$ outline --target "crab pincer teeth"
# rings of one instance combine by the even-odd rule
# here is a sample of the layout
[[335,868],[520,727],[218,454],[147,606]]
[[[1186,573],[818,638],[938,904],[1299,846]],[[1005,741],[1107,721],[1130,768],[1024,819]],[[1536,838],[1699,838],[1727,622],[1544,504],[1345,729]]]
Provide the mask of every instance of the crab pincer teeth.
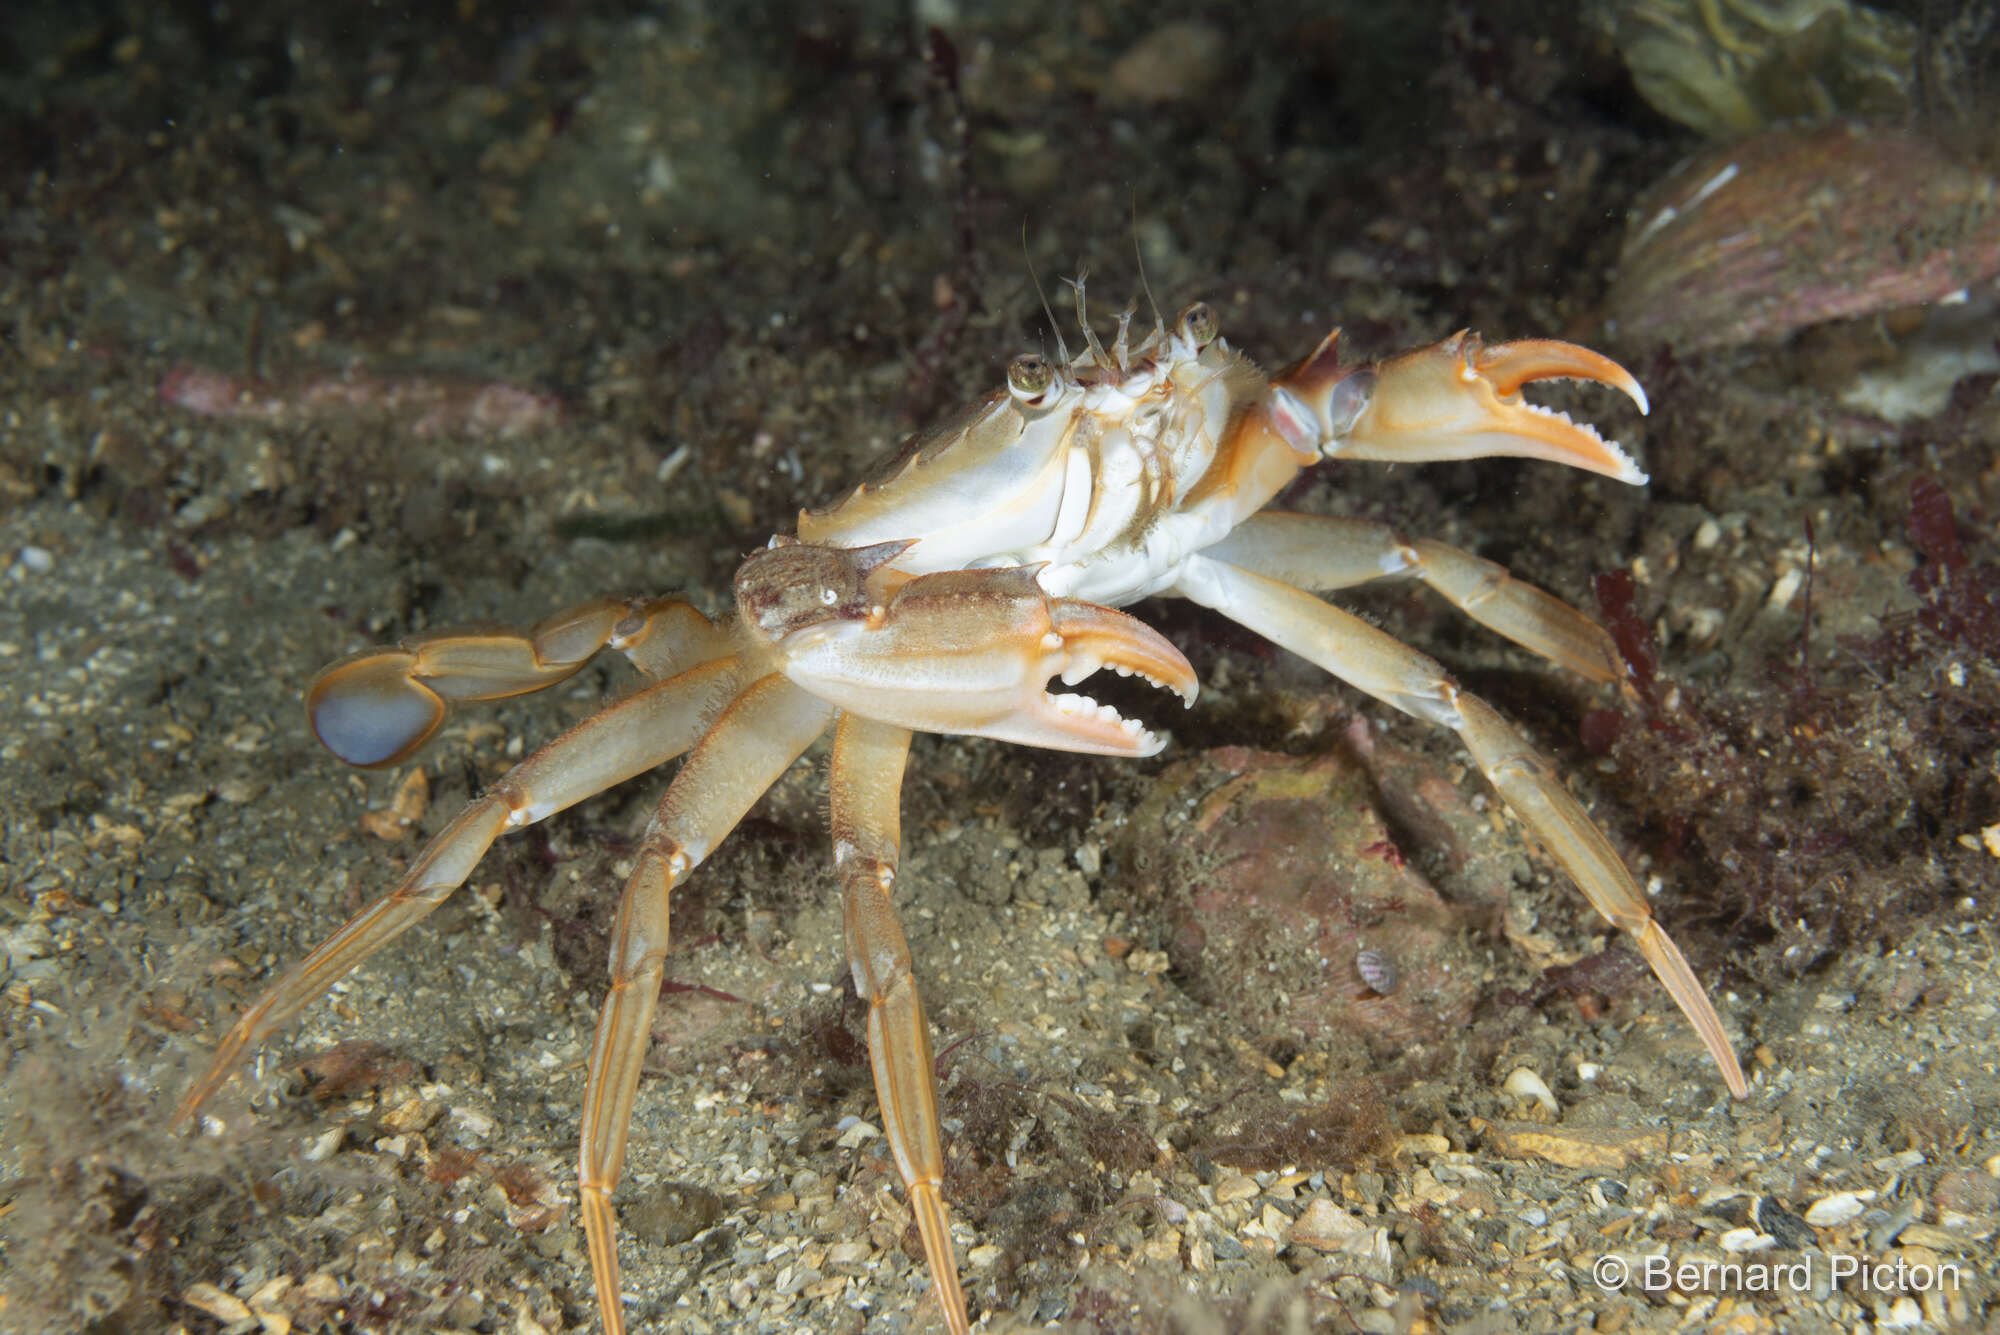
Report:
[[1164,749],[1168,739],[1165,735],[1151,731],[1138,721],[1120,715],[1117,710],[1083,695],[1067,693],[1044,693],[1044,700],[1056,716],[1054,724],[1073,744],[1065,748],[1141,757],[1155,754]]
[[[1186,706],[1193,704],[1199,685],[1191,666],[1171,643],[1144,623],[1121,612],[1078,600],[1058,599],[1049,603],[1049,629],[1042,640],[1041,679],[1053,675],[1072,687],[1105,668],[1121,676],[1137,676],[1152,685],[1176,693]],[[1015,739],[1053,748],[1126,756],[1150,756],[1164,749],[1168,738],[1086,695],[1039,690],[1020,716],[1004,725]]]
[[1185,707],[1191,707],[1198,693],[1198,679],[1184,656],[1165,638],[1144,623],[1121,612],[1078,600],[1060,599],[1052,602],[1052,635],[1059,639],[1062,662],[1056,670],[1065,685],[1077,684],[1104,667],[1122,676],[1137,676],[1156,687],[1179,695]]
[[1468,340],[1467,355],[1469,368],[1487,380],[1502,396],[1516,394],[1523,385],[1539,380],[1562,379],[1588,381],[1615,388],[1625,394],[1643,415],[1649,412],[1649,403],[1642,386],[1620,363],[1587,348],[1557,340],[1522,340],[1483,347],[1476,335],[1461,335]]

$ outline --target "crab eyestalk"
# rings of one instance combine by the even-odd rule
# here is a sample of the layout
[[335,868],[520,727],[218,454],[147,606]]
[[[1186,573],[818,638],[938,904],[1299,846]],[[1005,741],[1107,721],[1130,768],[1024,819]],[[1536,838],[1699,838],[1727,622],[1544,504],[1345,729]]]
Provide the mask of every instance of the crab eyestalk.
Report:
[[983,736],[1055,749],[1123,756],[1155,755],[1168,739],[1085,695],[1045,689],[1053,677],[1072,687],[1102,669],[1142,678],[1192,704],[1198,688],[1193,668],[1172,644],[1133,617],[1088,602],[1048,597],[1028,567],[951,571],[897,581],[887,563],[903,543],[853,550],[792,544],[752,556],[738,572],[737,591],[744,627],[771,654],[780,672],[818,697],[867,718],[921,731]]

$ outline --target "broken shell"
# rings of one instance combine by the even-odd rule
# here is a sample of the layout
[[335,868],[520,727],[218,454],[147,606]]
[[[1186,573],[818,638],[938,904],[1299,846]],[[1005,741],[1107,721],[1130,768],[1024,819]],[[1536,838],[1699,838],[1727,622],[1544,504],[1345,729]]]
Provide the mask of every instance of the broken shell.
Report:
[[1385,1266],[1389,1261],[1386,1229],[1371,1225],[1323,1197],[1316,1197],[1290,1228],[1286,1237],[1291,1243],[1325,1253],[1341,1253]]
[[1816,1228],[1828,1228],[1847,1223],[1860,1216],[1867,1209],[1862,1195],[1849,1191],[1828,1196],[1814,1202],[1806,1211],[1804,1217],[1806,1223]]
[[1515,1069],[1506,1079],[1503,1085],[1503,1091],[1512,1097],[1533,1101],[1540,1104],[1548,1113],[1555,1114],[1560,1108],[1552,1092],[1547,1085],[1536,1073],[1524,1067]]
[[1365,985],[1376,994],[1386,996],[1394,991],[1398,982],[1398,974],[1394,963],[1386,953],[1377,949],[1367,948],[1357,952],[1355,959],[1356,970]]
[[1952,159],[1928,138],[1907,131],[1847,123],[1778,129],[1698,156],[1679,167],[1637,207],[1605,313],[1606,335],[1631,348],[1664,342],[1686,351],[1780,338],[1814,323],[1955,298],[2000,271],[2000,184]]

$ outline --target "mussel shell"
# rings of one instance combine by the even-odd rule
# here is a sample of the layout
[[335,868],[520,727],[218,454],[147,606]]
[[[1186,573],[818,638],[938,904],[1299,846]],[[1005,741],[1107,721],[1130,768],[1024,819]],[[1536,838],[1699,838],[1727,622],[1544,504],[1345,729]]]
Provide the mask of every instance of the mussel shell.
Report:
[[2000,185],[1911,130],[1841,122],[1774,129],[1683,162],[1635,208],[1616,279],[1605,303],[1605,337],[1628,349],[1667,343],[1684,352],[1778,339],[1812,324],[1946,299],[2000,273]]

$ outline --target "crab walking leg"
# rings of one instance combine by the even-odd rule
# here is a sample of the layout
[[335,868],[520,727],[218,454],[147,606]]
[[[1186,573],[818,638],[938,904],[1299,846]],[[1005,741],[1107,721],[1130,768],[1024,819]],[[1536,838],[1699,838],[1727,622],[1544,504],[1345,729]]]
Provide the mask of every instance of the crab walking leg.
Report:
[[394,648],[367,651],[332,664],[317,675],[305,693],[309,720],[321,742],[347,763],[365,767],[385,766],[406,758],[434,734],[455,702],[495,700],[544,689],[570,678],[604,647],[620,650],[645,675],[662,680],[731,652],[729,636],[682,599],[635,600],[599,598],[554,614],[526,630],[443,631],[411,637]]
[[1736,1097],[1745,1097],[1748,1087],[1716,1013],[1678,948],[1652,915],[1640,888],[1601,832],[1539,754],[1489,705],[1460,690],[1438,664],[1356,617],[1288,584],[1205,557],[1191,558],[1174,592],[1218,611],[1389,705],[1457,732],[1488,779],[1535,836],[1553,854],[1601,914],[1629,935],[1693,1026]]
[[948,1329],[955,1335],[970,1332],[942,1195],[943,1167],[931,1033],[912,974],[911,959],[890,895],[898,864],[900,795],[911,735],[907,729],[844,712],[837,729],[831,771],[831,812],[835,863],[842,880],[847,951],[857,990],[869,1003],[868,1032],[871,1063],[887,1136],[907,1191]]
[[1365,520],[1266,511],[1253,516],[1205,552],[1208,557],[1306,590],[1324,592],[1384,579],[1413,577],[1430,586],[1470,618],[1527,649],[1594,681],[1624,681],[1622,662],[1608,633],[1595,621],[1554,595],[1512,576],[1504,567],[1439,541],[1407,539],[1389,525]]
[[646,688],[565,732],[520,763],[434,837],[399,884],[358,914],[272,985],[225,1036],[205,1072],[182,1100],[176,1121],[188,1119],[225,1082],[241,1054],[279,1028],[346,974],[427,915],[462,884],[500,833],[534,822],[669,760],[694,744],[713,705],[736,685],[740,669],[735,658],[718,660]]
[[619,908],[610,951],[610,983],[596,1031],[584,1095],[579,1166],[580,1204],[605,1335],[624,1331],[611,1197],[621,1174],[631,1114],[660,989],[669,940],[671,892],[737,824],[752,805],[826,729],[835,711],[775,673],[760,679],[735,699],[696,745],[660,801],[646,829]]

